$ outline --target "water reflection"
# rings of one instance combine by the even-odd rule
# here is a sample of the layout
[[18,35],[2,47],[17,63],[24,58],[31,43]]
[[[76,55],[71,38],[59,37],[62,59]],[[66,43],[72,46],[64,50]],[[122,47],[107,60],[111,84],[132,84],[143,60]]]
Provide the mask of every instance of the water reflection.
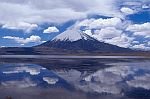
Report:
[[134,63],[130,63],[126,64],[122,63],[109,64],[112,65],[116,65],[114,66],[103,69],[101,69],[89,75],[87,75],[76,70],[62,71],[56,71],[56,74],[60,76],[62,78],[76,87],[76,89],[79,89],[86,92],[91,92],[116,94],[126,94],[124,93],[130,89],[128,88],[142,88],[146,90],[149,90],[150,88],[150,65],[149,67],[150,62],[138,62]]
[[[0,80],[1,86],[6,87],[15,87],[20,88],[37,87],[49,87],[53,85],[58,86],[64,87],[64,86],[68,86],[68,84],[62,79],[52,71],[50,71],[45,68],[38,65],[32,64],[1,64],[0,67]],[[63,86],[60,86],[62,85],[63,83]]]
[[[94,61],[94,62],[90,60],[85,62],[81,60],[76,63],[76,61],[64,60],[63,59],[63,63],[59,62],[45,63],[42,65],[33,64],[25,63],[6,63],[0,64],[0,99],[8,95],[15,97],[15,99],[34,99],[32,98],[42,99],[38,97],[44,97],[44,99],[48,99],[53,96],[53,99],[59,99],[57,98],[66,99],[73,99],[77,98],[86,99],[101,99],[99,98],[108,99],[117,99],[140,98],[148,99],[150,96],[150,65],[149,67],[150,61],[148,60],[144,60],[140,61],[136,60],[116,61],[104,61],[98,60]],[[52,96],[55,94],[59,94],[60,95]],[[21,98],[17,98],[18,95]]]

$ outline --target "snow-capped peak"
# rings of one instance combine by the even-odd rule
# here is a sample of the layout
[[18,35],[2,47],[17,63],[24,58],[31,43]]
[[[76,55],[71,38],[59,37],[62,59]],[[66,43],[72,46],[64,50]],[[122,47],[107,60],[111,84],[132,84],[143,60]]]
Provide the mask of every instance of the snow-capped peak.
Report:
[[69,41],[73,42],[81,39],[87,40],[88,38],[88,36],[86,34],[79,30],[75,29],[69,29],[64,32],[53,38],[52,41]]

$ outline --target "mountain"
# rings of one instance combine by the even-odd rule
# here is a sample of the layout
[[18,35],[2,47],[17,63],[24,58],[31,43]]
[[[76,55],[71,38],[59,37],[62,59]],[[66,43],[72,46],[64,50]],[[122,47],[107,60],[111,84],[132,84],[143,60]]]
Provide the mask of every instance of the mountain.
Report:
[[93,52],[91,51],[106,52],[127,52],[132,51],[132,50],[125,48],[123,48],[113,45],[98,41],[98,40],[80,31],[73,30],[73,29],[71,30],[69,29],[53,38],[53,39],[42,44],[35,47],[44,47],[53,48],[62,49],[69,50],[73,50],[77,51],[76,50],[86,51]]
[[48,41],[40,45],[31,47],[16,47],[0,48],[0,55],[92,55],[90,56],[97,55],[102,55],[119,56],[130,56],[134,55],[135,56],[148,56],[150,55],[149,52],[141,51],[137,51],[126,48],[122,48],[115,45],[113,45],[98,41],[98,40],[80,31],[77,31],[77,29],[69,29],[64,32],[58,35],[51,40]]

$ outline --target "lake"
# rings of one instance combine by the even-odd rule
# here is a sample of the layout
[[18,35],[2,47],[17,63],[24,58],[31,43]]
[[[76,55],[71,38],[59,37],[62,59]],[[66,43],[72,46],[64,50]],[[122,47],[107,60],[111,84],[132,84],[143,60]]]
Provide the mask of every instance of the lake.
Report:
[[150,59],[145,57],[121,56],[91,56],[93,57],[87,56],[57,56],[0,56],[0,99],[59,99],[150,99]]

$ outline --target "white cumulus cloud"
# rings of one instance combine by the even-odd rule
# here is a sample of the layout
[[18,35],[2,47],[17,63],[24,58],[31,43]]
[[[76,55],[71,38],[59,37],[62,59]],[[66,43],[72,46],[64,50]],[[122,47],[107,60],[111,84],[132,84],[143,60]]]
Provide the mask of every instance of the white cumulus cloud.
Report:
[[[107,27],[105,28],[104,28],[100,30],[96,30],[95,33],[96,34],[95,37],[97,34],[97,37],[99,40],[104,39],[112,39],[112,38],[121,36],[122,32],[121,30],[117,30],[116,28],[112,27]],[[100,38],[99,39],[99,37],[100,37]]]
[[29,33],[33,30],[38,28],[38,25],[37,24],[33,24],[22,22],[17,22],[19,23],[14,22],[12,23],[10,22],[5,24],[1,27],[3,28],[12,29],[20,30],[24,30],[24,32]]
[[131,47],[134,49],[138,49],[142,50],[140,49],[145,50],[150,50],[150,47],[147,47],[150,45],[146,46],[146,44],[137,44]]
[[107,39],[105,42],[111,44],[116,45],[120,47],[128,48],[132,46],[131,44],[134,38],[132,37],[127,36],[129,35],[123,34],[121,36],[115,37],[111,39]]
[[16,42],[21,44],[32,43],[38,43],[42,42],[40,37],[35,35],[33,35],[28,38],[23,38],[12,36],[5,36],[2,38],[7,39],[8,39],[16,41]]
[[120,18],[113,17],[115,18],[102,19],[102,18],[95,20],[89,24],[89,28],[91,29],[94,28],[99,29],[97,28],[111,27],[115,27],[119,25],[120,23],[121,25],[121,21],[122,22]]
[[[86,27],[84,31],[83,32],[95,38],[100,41],[115,45],[122,47],[123,47],[127,48],[131,46],[132,40],[133,42],[134,37],[130,37],[124,32],[123,31],[128,24],[128,22],[125,22],[120,19],[120,18],[115,17],[113,18],[109,18],[105,19],[99,18],[101,19],[91,19],[87,20],[87,19],[80,22],[79,22],[77,26],[82,27],[82,26]],[[93,33],[92,30],[92,29],[94,29]]]
[[59,32],[59,29],[58,28],[53,26],[54,27],[49,27],[42,32],[44,33],[48,33]]
[[120,10],[121,12],[128,15],[129,14],[133,14],[134,12],[135,11],[127,7],[122,7]]
[[146,38],[149,38],[150,36],[150,22],[146,22],[148,23],[138,24],[133,24],[128,26],[126,30],[131,32],[134,34],[132,35],[138,36],[142,36]]
[[148,21],[147,23],[139,24],[137,24],[129,25],[127,29],[128,31],[137,32],[146,31],[150,31],[150,26],[149,28],[150,24]]

